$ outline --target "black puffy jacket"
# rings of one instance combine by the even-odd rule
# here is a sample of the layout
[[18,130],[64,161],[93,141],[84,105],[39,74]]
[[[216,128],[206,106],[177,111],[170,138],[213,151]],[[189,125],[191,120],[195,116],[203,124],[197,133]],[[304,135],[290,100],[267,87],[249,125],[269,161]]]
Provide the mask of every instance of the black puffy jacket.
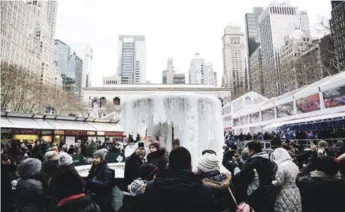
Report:
[[165,169],[168,163],[168,157],[165,149],[161,149],[155,152],[149,153],[147,156],[147,162],[152,164],[158,167],[159,170]]
[[88,179],[86,188],[87,192],[88,193],[92,194],[93,199],[100,207],[103,211],[107,211],[107,208],[111,205],[112,201],[112,190],[115,185],[114,183],[115,181],[115,171],[109,168],[106,161],[104,161],[98,166],[92,166],[88,176],[87,179]]
[[305,175],[305,172],[301,172],[296,179],[296,183],[300,190],[301,195],[302,199],[302,212],[345,212],[345,180],[341,178],[339,174],[335,176],[330,176],[320,171],[314,171]]
[[198,212],[218,212],[217,207],[213,201],[212,191],[203,185],[200,177],[187,170],[174,170],[167,169],[163,170],[160,170],[155,179],[155,180],[147,185],[142,201],[142,212],[159,212],[163,211],[168,212],[189,212],[193,211]]
[[30,158],[23,161],[19,168],[20,178],[17,183],[16,188],[16,194],[17,212],[45,212],[46,202],[46,197],[44,191],[44,184],[40,181],[41,167],[41,162],[34,158]]

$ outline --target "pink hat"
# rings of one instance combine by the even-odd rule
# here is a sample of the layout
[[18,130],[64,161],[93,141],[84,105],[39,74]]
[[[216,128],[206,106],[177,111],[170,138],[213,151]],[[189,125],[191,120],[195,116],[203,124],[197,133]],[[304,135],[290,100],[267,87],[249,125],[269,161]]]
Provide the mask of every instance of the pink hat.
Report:
[[149,148],[152,146],[156,148],[158,151],[160,148],[160,144],[157,142],[152,142],[149,146]]

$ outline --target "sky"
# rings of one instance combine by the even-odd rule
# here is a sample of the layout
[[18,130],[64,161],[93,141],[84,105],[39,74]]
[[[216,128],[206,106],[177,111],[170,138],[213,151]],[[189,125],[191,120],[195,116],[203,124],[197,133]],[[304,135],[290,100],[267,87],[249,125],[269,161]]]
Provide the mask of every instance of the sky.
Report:
[[[94,52],[92,86],[100,86],[102,76],[111,76],[116,74],[118,62],[118,36],[127,34],[146,35],[146,78],[153,83],[161,83],[161,73],[166,67],[168,57],[174,57],[174,67],[188,76],[189,64],[195,53],[199,53],[206,60],[212,62],[214,70],[218,77],[218,86],[220,86],[223,73],[222,54],[222,44],[221,40],[225,26],[229,24],[241,26],[244,33],[244,14],[252,11],[253,6],[266,7],[272,0],[153,0],[58,0],[58,7],[57,24],[55,37],[69,44],[78,43],[84,43],[92,46]],[[315,31],[316,25],[323,18],[330,19],[331,0],[291,0],[288,2],[302,10],[307,10],[310,20],[311,30]]]

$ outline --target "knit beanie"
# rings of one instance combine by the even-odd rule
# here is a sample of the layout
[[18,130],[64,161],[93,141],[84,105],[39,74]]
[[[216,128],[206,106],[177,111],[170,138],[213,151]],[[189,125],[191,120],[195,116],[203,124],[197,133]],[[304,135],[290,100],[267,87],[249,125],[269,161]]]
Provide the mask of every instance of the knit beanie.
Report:
[[93,153],[93,157],[97,157],[102,158],[104,159],[107,154],[108,150],[104,148],[103,148],[99,150],[98,150]]
[[329,145],[328,144],[326,141],[322,140],[320,142],[319,140],[318,147],[321,148],[325,148]]
[[205,173],[213,171],[219,170],[219,161],[217,156],[213,154],[205,153],[207,154],[202,155],[202,156],[198,164],[198,169]]
[[152,142],[151,144],[150,142],[149,149],[151,146],[155,147],[158,151],[160,148],[160,144],[157,142]]
[[145,180],[149,181],[153,180],[154,175],[157,173],[158,169],[159,168],[154,165],[150,163],[146,163],[142,165],[141,164],[140,171],[140,177]]
[[142,191],[143,185],[144,187],[147,182],[146,181],[140,178],[139,178],[135,180],[129,185],[128,186],[128,190],[132,196],[136,196],[143,193]]
[[54,161],[59,160],[59,156],[58,152],[54,151],[50,151],[46,152],[45,156],[44,154],[45,161]]
[[73,161],[72,156],[71,156],[68,154],[64,152],[61,152],[59,156],[59,162],[58,160],[59,166],[67,166],[73,164]]

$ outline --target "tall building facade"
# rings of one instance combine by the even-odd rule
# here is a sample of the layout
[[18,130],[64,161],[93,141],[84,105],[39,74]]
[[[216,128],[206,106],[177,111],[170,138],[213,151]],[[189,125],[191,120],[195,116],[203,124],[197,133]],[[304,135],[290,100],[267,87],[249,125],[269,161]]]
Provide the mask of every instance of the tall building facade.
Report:
[[199,53],[196,53],[191,61],[189,71],[189,84],[199,84],[210,85],[214,85],[214,74],[213,70],[212,63],[204,60],[200,55]]
[[249,89],[248,81],[249,82],[248,76],[248,72],[246,66],[246,59],[245,40],[244,35],[239,26],[227,26],[224,31],[223,39],[223,87],[229,87],[231,91],[232,97],[240,96],[242,94],[246,93]]
[[258,48],[260,44],[259,25],[259,17],[263,11],[263,8],[261,7],[254,7],[252,13],[246,13],[245,16],[245,32],[247,51],[247,55],[249,56]]
[[162,71],[162,83],[165,84],[173,84],[173,79],[174,75],[176,72],[175,73],[175,68],[173,63],[173,59],[172,58],[168,58],[167,65],[167,66],[166,70]]
[[179,73],[175,73],[173,77],[173,84],[183,84],[187,83],[185,81],[185,74]]
[[296,29],[301,29],[301,26],[307,26],[307,15],[303,13],[303,18],[301,18],[301,14],[296,6],[292,6],[287,2],[276,2],[269,5],[259,17],[260,40],[263,65],[263,69],[264,85],[264,95],[268,97],[272,97],[277,96],[282,93],[282,88],[280,68],[280,61],[282,48],[284,44],[284,40],[290,33]]
[[145,36],[137,35],[119,35],[119,51],[118,74],[121,78],[121,84],[129,84],[146,83],[146,49]]
[[92,85],[92,69],[93,55],[93,51],[92,47],[86,44],[82,43],[75,43],[71,44],[72,49],[75,50],[80,59],[81,58],[83,62],[82,80],[81,83],[82,88],[87,87],[91,87]]
[[[0,56],[1,62],[6,62],[12,65],[17,65],[25,69],[31,73],[40,76],[41,64],[39,58],[39,52],[36,45],[34,29],[36,21],[35,13],[32,7],[23,1],[0,1],[1,11],[1,32],[0,36],[1,40]],[[40,81],[40,78],[37,79]]]
[[262,62],[261,47],[259,46],[252,54],[250,57],[249,62],[250,70],[251,90],[258,93],[262,95],[264,92],[263,75]]
[[82,78],[83,62],[81,58],[79,58],[77,54],[72,50],[70,46],[60,40],[56,39],[58,40],[55,40],[56,54],[56,63],[60,71],[62,79],[63,79],[63,87],[65,90],[70,92],[75,98],[79,100],[81,98]]
[[37,76],[39,82],[45,85],[60,87],[61,85],[61,78],[58,70],[54,62],[54,40],[55,26],[57,7],[57,1],[20,1],[1,1],[1,61],[3,61],[13,65],[17,65]]
[[27,4],[31,5],[34,11],[36,19],[35,28],[34,27],[37,48],[39,48],[39,56],[41,63],[41,81],[45,84],[53,85],[55,80],[55,75],[57,71],[57,68],[54,62],[54,45],[55,33],[57,10],[57,1],[55,0],[40,1],[36,0],[31,0]]
[[202,73],[204,70],[204,66],[205,60],[201,57],[199,53],[196,53],[191,61],[189,71],[189,84],[202,84]]
[[332,38],[334,41],[335,52],[337,57],[338,62],[337,66],[338,70],[344,71],[345,69],[345,1],[343,0],[333,0],[331,1],[332,7],[330,25]]
[[[302,69],[303,63],[301,59],[304,53],[309,47],[311,43],[311,40],[308,34],[302,30],[298,29],[293,31],[290,35],[285,38],[285,43],[282,48],[281,55],[281,79],[282,93],[286,93],[295,90],[303,85],[308,84],[300,81],[305,81],[304,72]],[[307,77],[312,79],[312,76]],[[308,60],[304,62],[309,62]]]

